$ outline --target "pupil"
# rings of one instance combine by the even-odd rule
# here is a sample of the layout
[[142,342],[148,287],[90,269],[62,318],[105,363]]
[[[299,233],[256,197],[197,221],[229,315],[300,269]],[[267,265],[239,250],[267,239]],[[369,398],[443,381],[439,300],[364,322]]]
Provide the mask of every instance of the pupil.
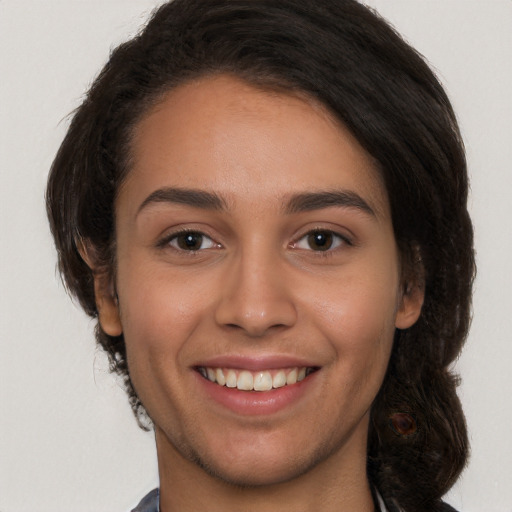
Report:
[[178,238],[178,244],[181,249],[188,250],[197,250],[201,248],[202,242],[202,235],[195,233],[189,233]]
[[314,232],[308,236],[308,241],[311,248],[316,250],[325,251],[329,249],[332,245],[333,240],[332,234],[325,232]]

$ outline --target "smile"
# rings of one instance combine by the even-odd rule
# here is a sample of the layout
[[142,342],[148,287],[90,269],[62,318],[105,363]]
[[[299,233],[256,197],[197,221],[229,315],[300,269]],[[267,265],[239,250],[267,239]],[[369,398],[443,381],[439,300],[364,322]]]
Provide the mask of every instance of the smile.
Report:
[[203,377],[213,383],[230,388],[236,388],[242,391],[268,391],[292,385],[303,380],[309,375],[314,372],[317,368],[309,367],[299,367],[283,369],[262,370],[254,372],[240,369],[224,368],[198,367],[197,370]]

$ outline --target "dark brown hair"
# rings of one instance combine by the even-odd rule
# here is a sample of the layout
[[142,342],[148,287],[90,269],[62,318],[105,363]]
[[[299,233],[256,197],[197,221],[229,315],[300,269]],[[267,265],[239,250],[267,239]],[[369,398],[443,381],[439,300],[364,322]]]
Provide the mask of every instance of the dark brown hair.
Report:
[[[90,316],[97,317],[92,274],[77,250],[84,240],[93,248],[97,266],[112,274],[115,270],[115,231],[114,204],[117,190],[130,168],[130,136],[138,120],[166,91],[194,77],[230,72],[256,86],[306,94],[322,102],[350,131],[378,163],[390,200],[394,230],[406,267],[425,286],[425,301],[420,319],[412,328],[397,332],[385,381],[373,405],[368,448],[368,472],[371,482],[379,489],[390,510],[436,511],[441,496],[450,488],[464,467],[468,450],[465,420],[455,390],[457,380],[449,370],[461,349],[469,327],[471,292],[474,270],[472,227],[466,207],[468,186],[464,150],[453,110],[441,85],[422,58],[378,14],[352,0],[176,0],[159,8],[140,35],[116,48],[75,114],[51,169],[47,192],[48,215],[57,247],[60,271],[68,288]],[[123,336],[108,337],[97,324],[97,340],[110,356],[112,369],[124,377],[131,403],[140,422],[144,422],[144,410],[130,383]],[[405,417],[408,427],[399,427]]]

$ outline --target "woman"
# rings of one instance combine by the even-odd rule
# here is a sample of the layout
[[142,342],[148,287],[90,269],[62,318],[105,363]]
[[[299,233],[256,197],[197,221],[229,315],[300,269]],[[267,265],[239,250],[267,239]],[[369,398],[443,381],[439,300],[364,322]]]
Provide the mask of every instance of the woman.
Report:
[[133,409],[142,426],[155,425],[161,491],[150,496],[147,510],[163,510],[405,510],[450,510],[440,500],[462,471],[468,451],[464,419],[448,367],[459,353],[468,329],[471,287],[474,270],[471,223],[466,209],[467,179],[464,152],[453,112],[443,89],[426,64],[382,19],[355,1],[176,0],[160,8],[140,35],[116,49],[79,109],[53,165],[47,191],[48,211],[64,278],[88,314],[98,319],[97,340],[109,352],[114,370],[123,375]]

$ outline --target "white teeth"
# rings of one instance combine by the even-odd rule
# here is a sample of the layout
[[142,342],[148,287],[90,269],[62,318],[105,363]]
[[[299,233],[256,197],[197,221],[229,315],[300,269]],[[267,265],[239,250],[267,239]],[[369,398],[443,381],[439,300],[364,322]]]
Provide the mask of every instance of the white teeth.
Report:
[[294,369],[288,373],[286,380],[287,385],[295,384],[297,381],[298,374],[298,370],[296,369]]
[[241,371],[238,377],[237,384],[237,389],[247,391],[249,391],[253,389],[253,378],[252,374],[248,371]]
[[[315,369],[307,367],[278,370],[264,370],[257,372],[252,372],[245,370],[226,369],[207,367],[201,367],[197,369],[201,375],[213,383],[230,388],[236,388],[243,391],[269,391],[273,389],[277,389],[287,385],[292,385],[305,379]],[[277,372],[272,376],[274,371]]]
[[222,370],[223,369],[217,368],[215,372],[216,378],[217,383],[222,386],[224,386],[226,383],[226,379]]
[[236,374],[234,370],[228,370],[226,378],[226,386],[230,388],[234,388],[237,387],[237,378]]
[[273,381],[271,376],[268,371],[264,371],[258,373],[254,378],[254,382],[253,386],[255,391],[267,391],[273,388]]
[[286,376],[284,372],[285,371],[280,371],[274,376],[272,386],[273,384],[273,388],[278,388],[282,387],[286,385]]

